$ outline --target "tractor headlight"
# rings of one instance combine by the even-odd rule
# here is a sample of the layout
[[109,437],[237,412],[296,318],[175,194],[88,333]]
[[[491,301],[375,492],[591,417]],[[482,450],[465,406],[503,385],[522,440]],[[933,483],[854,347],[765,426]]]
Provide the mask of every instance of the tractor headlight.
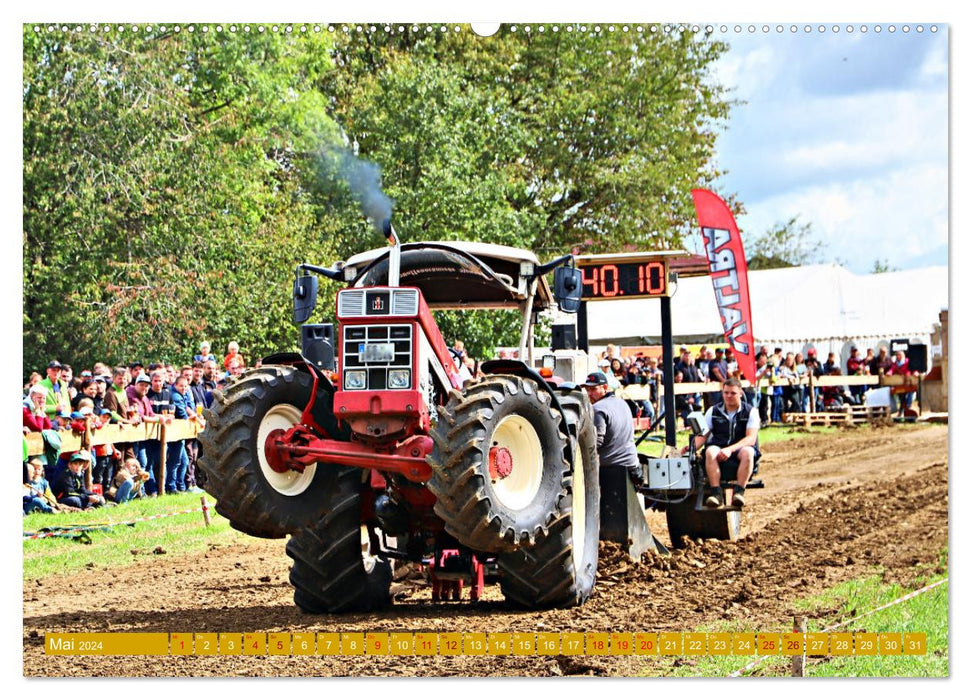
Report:
[[395,369],[389,372],[388,383],[389,389],[405,389],[410,388],[411,381],[410,370]]
[[349,370],[345,372],[344,383],[345,390],[360,390],[366,388],[366,372],[363,370]]

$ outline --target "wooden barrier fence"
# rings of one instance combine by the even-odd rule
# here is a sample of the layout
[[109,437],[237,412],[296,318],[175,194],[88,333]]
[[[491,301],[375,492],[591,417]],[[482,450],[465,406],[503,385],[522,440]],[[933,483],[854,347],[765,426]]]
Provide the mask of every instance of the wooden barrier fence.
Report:
[[[158,477],[159,492],[164,493],[166,469],[166,443],[179,440],[196,438],[202,430],[197,419],[192,419],[172,419],[166,423],[143,423],[138,425],[118,424],[109,424],[94,430],[88,429],[82,434],[66,428],[58,431],[61,439],[61,453],[70,453],[82,449],[89,450],[93,447],[99,445],[140,442],[146,440],[156,440],[161,443],[160,454],[160,473]],[[26,433],[26,438],[29,457],[44,454],[44,441],[41,433]],[[91,471],[89,467],[86,478],[87,486],[91,487]]]
[[[899,375],[883,376],[860,375],[846,376],[845,375],[816,377],[810,375],[803,377],[800,381],[791,383],[782,381],[768,386],[806,386],[811,389],[835,386],[869,386],[910,387],[914,391],[919,391],[920,379],[919,375],[903,376]],[[633,401],[653,401],[657,406],[663,401],[664,389],[662,384],[658,384],[658,396],[652,399],[650,389],[647,385],[637,385],[624,386],[615,393],[622,398]],[[717,382],[699,382],[695,383],[675,383],[674,388],[675,395],[679,395],[720,392],[722,386]],[[816,412],[815,391],[809,391],[810,412]],[[752,382],[741,380],[742,387],[748,388],[752,386]],[[759,389],[768,384],[764,381],[759,381]]]

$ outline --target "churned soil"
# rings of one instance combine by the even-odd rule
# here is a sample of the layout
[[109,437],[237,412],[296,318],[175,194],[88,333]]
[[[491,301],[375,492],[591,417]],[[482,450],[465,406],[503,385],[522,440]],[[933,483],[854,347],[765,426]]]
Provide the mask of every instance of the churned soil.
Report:
[[[766,445],[760,473],[767,488],[748,491],[740,542],[697,541],[665,558],[651,554],[634,564],[614,545],[602,543],[598,582],[589,602],[579,608],[537,612],[516,611],[505,604],[496,585],[487,588],[485,599],[473,607],[467,602],[431,603],[429,589],[403,581],[394,584],[395,604],[382,613],[314,616],[301,613],[293,604],[283,540],[252,540],[244,545],[210,545],[209,552],[181,557],[157,557],[127,568],[88,570],[68,576],[25,581],[23,618],[24,676],[548,676],[581,675],[634,676],[646,673],[648,661],[634,656],[484,656],[279,656],[138,657],[46,656],[43,649],[44,632],[655,632],[687,630],[728,621],[747,631],[785,631],[798,613],[793,602],[879,568],[885,580],[910,585],[921,563],[933,571],[948,540],[948,445],[946,425],[845,429],[834,435]],[[663,515],[652,513],[649,519],[660,540],[669,541]],[[814,617],[830,617],[836,610],[816,610]]]

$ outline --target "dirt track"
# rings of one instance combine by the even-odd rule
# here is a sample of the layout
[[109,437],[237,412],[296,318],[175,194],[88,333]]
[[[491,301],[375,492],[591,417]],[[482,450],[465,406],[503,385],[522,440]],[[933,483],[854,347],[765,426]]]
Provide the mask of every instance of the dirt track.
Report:
[[[742,527],[746,536],[738,543],[703,542],[665,559],[654,557],[637,565],[625,561],[612,546],[602,547],[598,585],[587,604],[577,609],[529,613],[508,610],[494,586],[476,609],[465,603],[432,604],[427,589],[407,590],[390,610],[378,615],[305,616],[293,605],[283,541],[252,540],[248,545],[211,546],[209,553],[151,561],[131,568],[85,572],[24,583],[24,674],[30,676],[264,676],[317,675],[321,676],[640,675],[646,662],[636,657],[388,657],[48,657],[43,654],[44,631],[80,632],[123,631],[182,632],[411,631],[458,632],[677,631],[720,620],[740,621],[750,631],[782,630],[793,615],[792,601],[883,566],[885,579],[910,583],[915,564],[935,564],[948,539],[947,426],[895,427],[846,431],[830,438],[775,443],[766,447],[760,473],[767,488],[750,492]],[[83,610],[78,603],[97,587],[119,602],[139,592],[131,606],[118,605],[108,610]],[[651,520],[660,538],[668,541],[663,516]]]

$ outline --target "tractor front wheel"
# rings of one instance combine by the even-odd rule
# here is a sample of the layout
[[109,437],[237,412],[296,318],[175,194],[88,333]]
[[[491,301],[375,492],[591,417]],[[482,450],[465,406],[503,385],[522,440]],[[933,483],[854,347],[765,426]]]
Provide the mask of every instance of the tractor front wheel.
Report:
[[268,461],[265,448],[267,437],[275,430],[286,430],[299,423],[304,407],[310,403],[313,386],[312,376],[292,367],[271,365],[248,371],[223,391],[214,393],[213,405],[207,415],[207,427],[199,436],[203,449],[200,465],[206,475],[205,489],[216,499],[215,509],[230,521],[232,527],[249,535],[267,538],[278,538],[319,520],[327,509],[324,500],[324,473],[336,467],[324,464],[310,464],[301,472],[293,470],[282,472],[275,471]]
[[439,418],[431,433],[435,447],[427,459],[434,472],[428,487],[436,497],[435,512],[444,522],[447,531],[469,549],[487,553],[509,552],[526,545],[534,545],[540,537],[545,537],[560,514],[560,501],[567,495],[570,472],[567,458],[568,440],[560,429],[561,417],[551,404],[551,397],[532,380],[510,375],[493,375],[468,386],[465,395],[454,394],[447,405],[439,410]]
[[600,517],[599,463],[596,445],[596,437],[589,401],[585,395],[580,394],[560,400],[576,427],[575,449],[569,494],[561,501],[558,517],[550,526],[547,534],[537,538],[536,545],[500,555],[498,561],[501,574],[500,585],[506,600],[525,608],[567,607],[584,603],[593,590],[597,571]]
[[328,470],[326,477],[326,513],[317,524],[297,531],[288,542],[285,551],[293,560],[289,578],[294,587],[294,602],[305,612],[312,614],[368,611],[390,605],[390,586],[393,574],[391,561],[372,552],[370,532],[362,523],[361,491],[368,472],[352,467],[339,467]]

